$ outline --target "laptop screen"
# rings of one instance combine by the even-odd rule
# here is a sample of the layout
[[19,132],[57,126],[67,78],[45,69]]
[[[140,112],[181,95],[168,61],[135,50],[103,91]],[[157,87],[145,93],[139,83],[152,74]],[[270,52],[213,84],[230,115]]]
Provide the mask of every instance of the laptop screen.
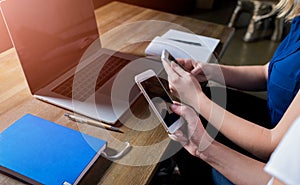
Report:
[[[73,67],[77,65],[85,51],[92,42],[99,38],[93,3],[91,0],[52,0],[48,1],[36,0],[7,0],[1,3],[1,8],[11,36],[13,44],[16,50],[28,83],[32,93],[36,92],[37,90],[46,85]],[[98,47],[101,47],[100,42]]]

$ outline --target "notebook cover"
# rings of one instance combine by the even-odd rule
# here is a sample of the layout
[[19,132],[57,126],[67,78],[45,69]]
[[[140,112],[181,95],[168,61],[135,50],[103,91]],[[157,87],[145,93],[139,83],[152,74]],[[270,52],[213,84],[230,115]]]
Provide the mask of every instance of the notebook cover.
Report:
[[206,63],[210,61],[213,52],[221,40],[214,38],[190,33],[171,29],[165,33],[161,36],[155,37],[150,43],[145,50],[145,55],[156,55],[160,56],[163,50],[166,49],[176,58],[191,58],[197,61],[205,62]]
[[90,136],[80,132],[29,114],[26,114],[0,134],[0,169],[5,172],[30,183],[51,184],[63,184],[66,182],[72,184],[77,184],[84,174],[99,156],[106,146],[106,141]]

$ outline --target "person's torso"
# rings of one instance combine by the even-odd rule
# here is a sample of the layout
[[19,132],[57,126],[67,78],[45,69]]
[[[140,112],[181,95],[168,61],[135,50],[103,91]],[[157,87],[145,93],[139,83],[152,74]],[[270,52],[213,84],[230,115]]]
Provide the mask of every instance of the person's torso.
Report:
[[291,25],[290,32],[282,42],[277,49],[269,65],[268,84],[267,83],[268,97],[268,105],[271,117],[272,125],[276,125],[280,120],[285,112],[299,90],[300,82],[300,16],[294,18]]

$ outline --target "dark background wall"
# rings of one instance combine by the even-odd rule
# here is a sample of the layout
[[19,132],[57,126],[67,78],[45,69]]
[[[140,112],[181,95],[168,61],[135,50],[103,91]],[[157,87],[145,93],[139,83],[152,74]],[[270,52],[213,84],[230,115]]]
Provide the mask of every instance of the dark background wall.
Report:
[[[199,8],[198,6],[202,6],[204,9],[209,8],[214,0],[119,0],[119,1],[135,5],[144,7],[158,10],[182,15],[192,13],[196,7]],[[4,21],[2,15],[0,15],[0,53],[12,47],[12,44],[10,40],[8,32],[4,23]],[[98,8],[114,0],[93,0],[95,8]],[[198,3],[201,2],[200,4]]]

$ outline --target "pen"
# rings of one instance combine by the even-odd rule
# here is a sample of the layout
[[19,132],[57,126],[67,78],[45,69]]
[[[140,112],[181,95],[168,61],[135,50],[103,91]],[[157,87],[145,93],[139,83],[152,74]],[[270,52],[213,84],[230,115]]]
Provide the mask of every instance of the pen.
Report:
[[203,46],[202,45],[201,43],[188,41],[178,39],[168,38],[169,39],[174,41],[183,43],[188,44],[199,46]]
[[118,128],[113,126],[97,121],[90,119],[85,118],[74,115],[73,114],[65,113],[64,115],[70,119],[71,120],[81,123],[83,123],[99,127],[114,131],[121,132],[123,132]]

